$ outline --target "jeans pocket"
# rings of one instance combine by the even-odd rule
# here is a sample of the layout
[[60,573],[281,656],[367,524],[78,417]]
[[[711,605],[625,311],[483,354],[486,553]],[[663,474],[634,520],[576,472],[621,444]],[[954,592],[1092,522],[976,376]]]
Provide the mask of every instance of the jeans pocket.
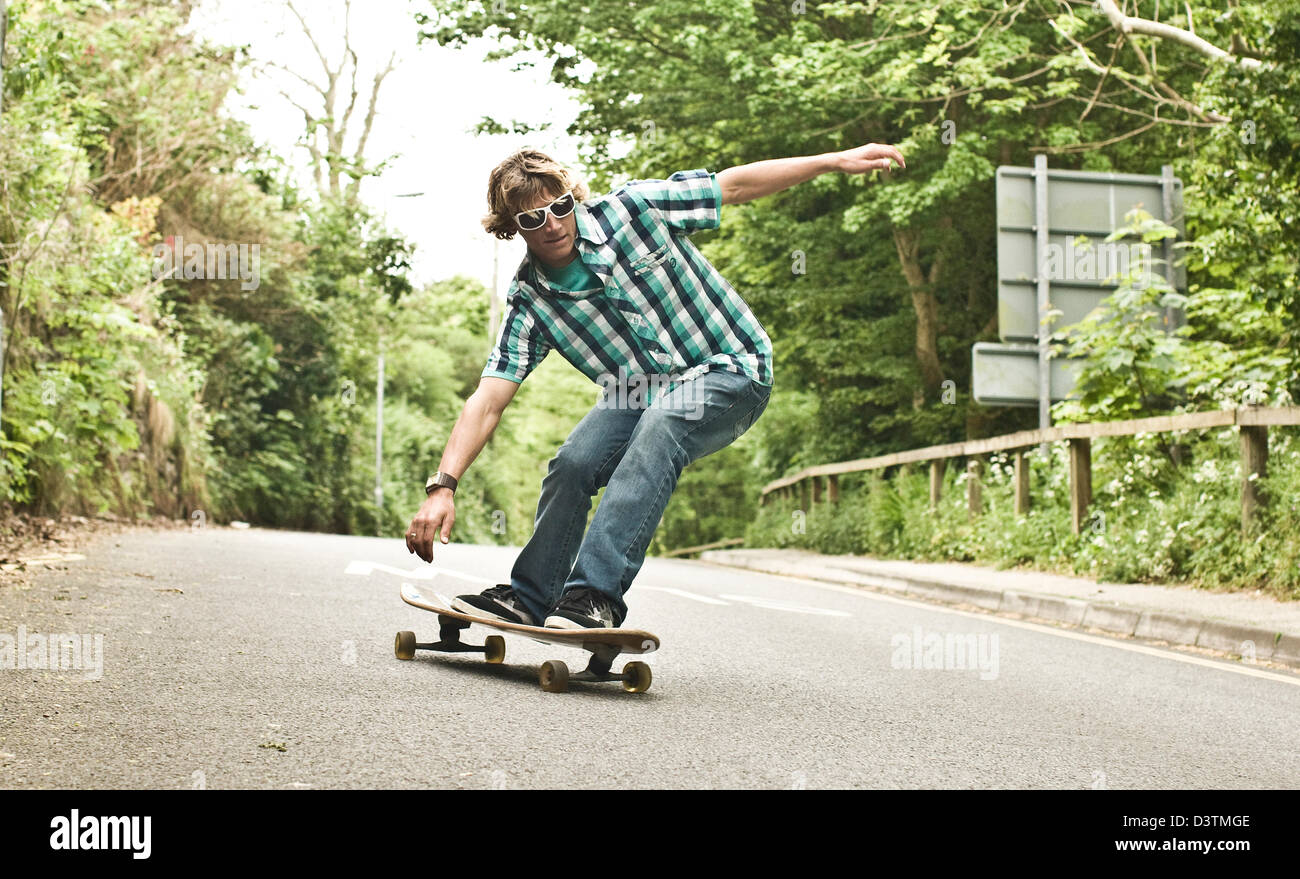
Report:
[[757,399],[749,411],[735,422],[733,433],[733,441],[739,439],[741,435],[748,431],[764,412],[770,400],[770,388],[761,385],[751,380],[751,394]]

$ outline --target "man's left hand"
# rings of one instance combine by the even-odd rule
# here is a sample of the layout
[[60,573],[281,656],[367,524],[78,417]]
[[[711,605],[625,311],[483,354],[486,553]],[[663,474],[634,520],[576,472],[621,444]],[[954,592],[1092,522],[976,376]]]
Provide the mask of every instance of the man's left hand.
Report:
[[872,143],[835,154],[842,172],[851,174],[864,173],[873,170],[888,170],[891,166],[891,159],[904,169],[906,165],[902,154],[897,148],[890,145]]

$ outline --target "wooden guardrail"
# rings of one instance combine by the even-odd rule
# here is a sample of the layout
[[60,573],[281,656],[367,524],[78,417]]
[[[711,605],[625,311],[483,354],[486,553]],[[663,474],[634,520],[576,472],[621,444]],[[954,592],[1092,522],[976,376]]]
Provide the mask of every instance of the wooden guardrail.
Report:
[[1021,515],[1029,510],[1029,472],[1024,453],[1037,444],[1068,440],[1071,460],[1069,465],[1072,526],[1075,534],[1082,532],[1091,500],[1091,440],[1096,438],[1236,426],[1240,433],[1242,465],[1242,529],[1248,528],[1263,500],[1256,481],[1266,474],[1268,449],[1267,432],[1270,426],[1300,426],[1300,407],[1249,407],[1111,422],[1081,423],[904,451],[876,457],[815,466],[767,484],[761,491],[760,504],[767,504],[771,497],[790,498],[798,491],[803,509],[822,501],[822,480],[826,480],[826,494],[830,502],[838,501],[838,475],[927,462],[930,466],[930,505],[937,506],[941,496],[943,475],[949,458],[968,458],[968,502],[972,517],[981,509],[980,486],[981,456],[994,452],[1014,451],[1016,512]]

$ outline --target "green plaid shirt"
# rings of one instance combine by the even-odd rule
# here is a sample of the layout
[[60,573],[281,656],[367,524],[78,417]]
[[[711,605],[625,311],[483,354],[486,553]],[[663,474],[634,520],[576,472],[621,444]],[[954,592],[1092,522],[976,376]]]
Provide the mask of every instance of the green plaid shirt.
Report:
[[576,205],[575,214],[578,255],[603,284],[603,289],[572,293],[551,286],[527,253],[511,283],[499,338],[482,375],[522,382],[553,348],[597,384],[619,375],[669,375],[666,389],[715,368],[741,373],[764,385],[772,385],[772,353],[770,339],[742,298],[686,237],[694,231],[715,229],[720,225],[721,191],[715,175],[702,169],[675,173],[667,180],[633,180],[614,192]]

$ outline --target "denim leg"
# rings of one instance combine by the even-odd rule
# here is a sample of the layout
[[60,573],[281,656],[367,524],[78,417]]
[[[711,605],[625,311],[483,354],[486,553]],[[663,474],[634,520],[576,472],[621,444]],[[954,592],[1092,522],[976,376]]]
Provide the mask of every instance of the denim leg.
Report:
[[642,412],[596,405],[576,426],[549,463],[538,502],[534,532],[514,563],[511,574],[511,586],[539,626],[555,605],[572,568],[582,539],[593,497],[606,484],[625,451]]
[[732,443],[756,421],[768,404],[771,387],[758,384],[742,374],[714,370],[683,383],[644,410],[611,477],[564,588],[594,587],[606,595],[622,619],[627,611],[623,596],[643,564],[645,553],[682,470],[687,465]]

